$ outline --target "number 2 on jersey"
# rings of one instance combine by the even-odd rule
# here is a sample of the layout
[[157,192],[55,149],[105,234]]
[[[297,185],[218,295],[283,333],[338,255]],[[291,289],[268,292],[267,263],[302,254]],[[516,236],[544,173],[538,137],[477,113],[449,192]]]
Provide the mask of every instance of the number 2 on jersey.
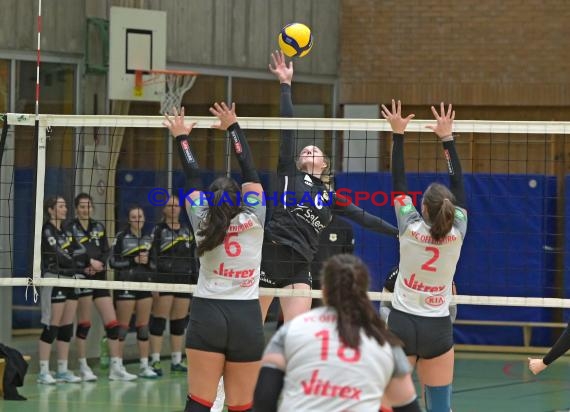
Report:
[[[340,360],[346,362],[350,363],[357,362],[360,360],[361,355],[360,351],[349,347],[341,343],[337,351],[337,355]],[[315,334],[316,337],[322,340],[321,349],[321,361],[328,361],[329,344],[330,340],[330,334],[327,329],[323,329],[316,333]],[[352,356],[347,356],[346,351],[351,351],[353,352]]]
[[226,254],[231,257],[236,257],[240,255],[241,253],[241,247],[240,243],[236,240],[232,241],[231,240],[230,238],[234,236],[237,237],[239,233],[228,233],[224,239],[224,246]]
[[422,263],[421,269],[426,271],[435,272],[437,271],[436,267],[432,265],[439,259],[440,252],[438,248],[436,247],[430,246],[426,246],[425,250],[433,253],[432,257],[423,264]]

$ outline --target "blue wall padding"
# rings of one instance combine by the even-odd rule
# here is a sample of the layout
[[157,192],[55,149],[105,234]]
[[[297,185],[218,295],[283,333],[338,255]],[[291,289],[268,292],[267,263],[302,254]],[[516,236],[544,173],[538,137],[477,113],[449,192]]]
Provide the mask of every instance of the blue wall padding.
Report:
[[[459,293],[468,295],[521,296],[554,297],[554,256],[553,249],[556,202],[556,181],[554,177],[539,175],[465,175],[465,183],[468,200],[469,221],[468,230],[455,278]],[[161,208],[148,204],[148,193],[152,188],[165,186],[165,175],[151,171],[135,170],[122,170],[117,172],[117,216],[119,228],[126,222],[126,212],[130,204],[140,204],[144,209],[147,220],[146,231],[161,218]],[[29,255],[31,248],[32,199],[34,198],[33,173],[31,169],[17,169],[15,176],[15,221],[14,250],[15,276],[23,276],[29,273]],[[353,224],[356,238],[356,252],[369,265],[372,277],[371,290],[380,290],[385,276],[399,260],[398,240],[360,228]],[[459,319],[493,320],[552,321],[552,310],[539,308],[467,306],[459,306]],[[480,327],[455,326],[456,343],[522,345],[522,328]],[[390,173],[341,173],[336,176],[336,188],[350,189],[353,199],[356,191],[369,192],[384,191],[390,200],[392,183]],[[46,194],[67,193],[65,186],[73,180],[72,170],[47,169],[46,178]],[[448,184],[447,174],[408,174],[408,189],[423,192],[432,181]],[[383,206],[374,206],[370,200],[362,200],[358,206],[396,225],[395,213],[389,202]],[[14,310],[14,324],[18,327],[34,327],[38,325],[39,311]],[[535,329],[532,344],[546,346],[550,344],[550,330]],[[24,301],[24,288],[14,288],[14,305],[33,306],[33,300]],[[267,192],[277,190],[272,173],[261,173],[262,184]],[[172,178],[175,191],[184,187],[184,175],[177,171]],[[204,188],[214,179],[215,174],[207,171],[203,175]],[[570,268],[569,253],[565,254],[565,267]],[[570,213],[570,202],[566,201],[566,212]],[[566,221],[566,233],[570,233],[570,223]],[[570,296],[570,284],[566,283],[565,289]],[[383,195],[377,195],[377,201],[383,201]],[[69,215],[74,212],[70,206]]]

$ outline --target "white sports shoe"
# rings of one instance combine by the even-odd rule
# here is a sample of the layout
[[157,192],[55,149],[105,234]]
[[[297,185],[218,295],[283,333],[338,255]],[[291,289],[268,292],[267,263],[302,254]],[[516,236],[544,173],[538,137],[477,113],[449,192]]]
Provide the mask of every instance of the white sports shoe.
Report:
[[149,366],[145,367],[141,367],[139,371],[138,376],[143,378],[152,379],[158,378],[158,374],[152,370],[153,369]]
[[87,367],[88,368],[84,368],[80,369],[80,375],[84,382],[93,382],[98,380],[98,378],[93,372],[91,368]]
[[40,373],[37,378],[37,383],[39,384],[52,385],[57,383],[56,379],[49,373]]
[[111,366],[110,369],[109,376],[109,380],[122,381],[131,381],[137,379],[137,376],[128,372],[127,371],[123,365],[119,365],[121,366]]
[[68,370],[68,371],[61,373],[56,373],[55,378],[56,380],[60,382],[71,383],[78,383],[82,381],[82,379],[74,374],[74,373]]

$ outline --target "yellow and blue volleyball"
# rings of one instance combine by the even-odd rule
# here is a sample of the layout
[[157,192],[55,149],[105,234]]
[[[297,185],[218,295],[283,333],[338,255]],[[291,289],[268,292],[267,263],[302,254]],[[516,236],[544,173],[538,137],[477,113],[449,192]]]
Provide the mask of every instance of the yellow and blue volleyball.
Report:
[[309,53],[313,45],[313,38],[310,28],[301,23],[292,23],[284,26],[278,37],[279,46],[285,55],[289,57],[304,57]]

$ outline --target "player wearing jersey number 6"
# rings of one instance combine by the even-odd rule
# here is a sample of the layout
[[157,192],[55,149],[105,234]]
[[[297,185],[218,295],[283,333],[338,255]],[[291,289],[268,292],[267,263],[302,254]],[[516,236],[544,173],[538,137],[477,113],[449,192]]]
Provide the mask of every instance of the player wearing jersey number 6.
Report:
[[[370,279],[367,267],[357,256],[342,254],[331,257],[325,261],[321,272],[324,306],[300,315],[280,328],[267,347],[262,361],[263,365],[256,388],[254,410],[258,412],[289,411],[353,411],[379,411],[382,395],[392,404],[395,412],[420,412],[410,373],[411,367],[401,347],[401,342],[388,330],[370,301],[367,294]],[[280,395],[281,403],[277,406]]]
[[[248,143],[236,120],[235,105],[230,109],[224,103],[215,105],[209,110],[221,121],[215,128],[228,131],[241,170],[243,183],[241,187],[242,198],[238,200],[240,188],[234,180],[224,177],[217,178],[210,186],[209,191],[214,197],[206,200],[203,193],[195,189],[187,200],[187,209],[195,235],[200,265],[197,289],[194,296],[186,338],[186,352],[189,365],[188,384],[189,389],[185,412],[210,411],[216,395],[219,380],[223,375],[228,411],[250,411],[252,406],[253,393],[259,369],[264,343],[264,339],[258,295],[260,267],[265,215],[265,206],[262,200],[263,189],[252,159]],[[194,189],[200,188],[197,162],[190,149],[189,138],[193,125],[184,125],[184,108],[179,116],[175,110],[175,117],[167,117],[165,124],[176,138],[178,149],[187,178],[187,185]]]
[[[400,253],[399,274],[396,280],[392,302],[393,309],[388,319],[388,326],[404,343],[404,349],[412,365],[417,364],[418,375],[425,386],[426,407],[428,412],[449,412],[451,404],[451,386],[453,378],[454,356],[452,326],[449,309],[452,292],[452,283],[467,227],[467,213],[461,166],[455,147],[452,130],[455,114],[450,104],[446,111],[443,102],[439,111],[431,107],[437,123],[426,127],[433,130],[443,143],[450,179],[450,189],[438,183],[431,184],[424,192],[420,214],[413,205],[411,197],[402,195],[394,200],[399,231]],[[394,191],[408,193],[404,167],[404,130],[414,114],[402,119],[400,102],[393,101],[391,110],[382,104],[382,113],[391,125],[393,132],[392,173]]]

